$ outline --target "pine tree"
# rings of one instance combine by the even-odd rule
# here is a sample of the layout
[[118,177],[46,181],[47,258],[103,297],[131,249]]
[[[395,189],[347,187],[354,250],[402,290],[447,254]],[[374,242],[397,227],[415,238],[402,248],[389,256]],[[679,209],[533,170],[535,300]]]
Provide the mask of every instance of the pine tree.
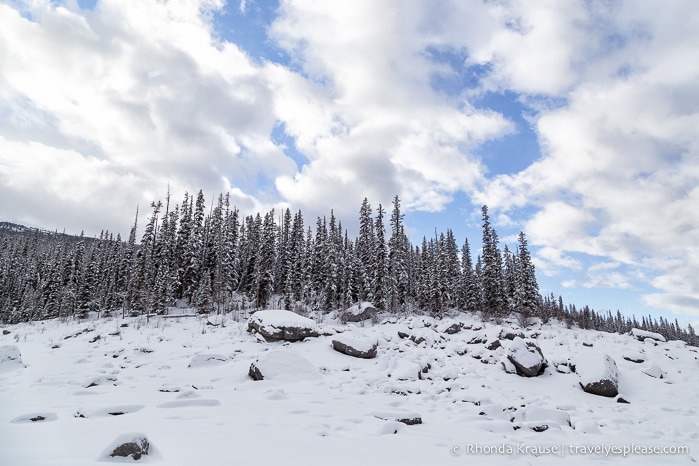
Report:
[[483,313],[488,317],[495,317],[500,316],[504,313],[505,307],[505,303],[503,287],[502,258],[497,246],[498,243],[495,231],[490,225],[487,205],[482,207],[483,250],[481,279],[482,287]]
[[375,233],[374,268],[374,272],[372,284],[373,292],[373,303],[380,309],[387,309],[388,305],[388,272],[387,249],[385,239],[385,228],[383,223],[384,211],[380,203],[379,205],[374,229]]
[[403,215],[400,210],[400,201],[397,195],[393,198],[393,211],[390,219],[391,235],[388,244],[388,281],[387,296],[386,298],[389,312],[396,312],[403,309],[406,303],[408,282],[407,259],[408,252],[405,248],[406,243],[403,222]]

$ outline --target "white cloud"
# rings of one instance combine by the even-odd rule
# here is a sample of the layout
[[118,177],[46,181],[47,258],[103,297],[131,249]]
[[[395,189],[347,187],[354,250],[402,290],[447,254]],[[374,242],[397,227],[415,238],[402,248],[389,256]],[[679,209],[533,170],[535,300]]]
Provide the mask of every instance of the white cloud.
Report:
[[272,29],[272,37],[288,50],[311,81],[280,80],[277,107],[289,134],[296,138],[297,146],[311,161],[299,174],[279,177],[276,185],[284,197],[296,204],[315,207],[346,206],[354,213],[360,200],[366,196],[385,205],[396,192],[404,201],[404,207],[439,211],[457,190],[470,190],[482,176],[483,168],[466,149],[512,129],[510,124],[497,113],[473,110],[466,101],[448,101],[431,86],[432,75],[445,71],[442,66],[431,61],[425,53],[428,47],[445,45],[445,31],[422,2],[381,2],[365,1],[353,3],[284,1]]
[[[699,63],[687,59],[699,44],[699,12],[688,3],[679,2],[657,8],[647,3],[638,8],[627,5],[614,9],[601,25],[601,31],[585,29],[590,46],[580,50],[585,60],[577,65],[578,79],[564,95],[567,104],[559,108],[541,111],[537,118],[536,127],[545,157],[518,174],[497,177],[483,192],[482,199],[492,206],[507,210],[532,205],[537,207],[537,212],[527,222],[526,229],[533,244],[565,253],[583,253],[631,266],[629,274],[592,272],[590,276],[576,282],[583,286],[628,288],[634,286],[633,280],[645,280],[660,291],[646,297],[647,303],[678,312],[696,313],[699,296],[699,258],[694,245],[699,241],[699,219],[693,212],[699,203],[699,137],[694,129],[699,125]],[[592,3],[588,18],[599,18],[598,3]],[[565,88],[543,82],[553,95]],[[611,30],[618,35],[612,40],[603,40]],[[512,83],[517,82],[517,72],[513,71]]]
[[[40,212],[75,212],[62,218],[56,215],[36,221],[74,230],[94,224],[77,206],[103,203],[121,208],[105,209],[95,222],[123,232],[137,203],[144,204],[164,196],[168,183],[176,194],[203,188],[207,197],[229,187],[240,192],[242,202],[253,192],[257,200],[244,203],[260,206],[278,202],[277,196],[257,187],[258,179],[267,179],[270,185],[277,175],[294,172],[296,163],[269,139],[276,121],[273,92],[267,84],[265,68],[255,65],[235,45],[214,40],[208,18],[212,10],[222,7],[222,2],[185,0],[167,2],[102,0],[92,12],[79,10],[75,3],[64,7],[36,1],[26,5],[32,20],[26,19],[8,5],[0,5],[0,113],[7,116],[0,124],[3,147],[4,190],[17,202],[3,202],[0,216],[28,222]],[[44,197],[29,194],[30,186],[34,193],[44,192]]]

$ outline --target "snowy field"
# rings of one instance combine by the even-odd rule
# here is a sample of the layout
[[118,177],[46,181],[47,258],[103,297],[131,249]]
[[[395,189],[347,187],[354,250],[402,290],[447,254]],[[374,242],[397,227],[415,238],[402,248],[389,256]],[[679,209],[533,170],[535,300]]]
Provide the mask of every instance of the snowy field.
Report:
[[[563,455],[567,464],[695,464],[699,458],[699,352],[679,342],[667,342],[547,325],[518,330],[515,323],[483,323],[470,315],[443,321],[416,317],[383,323],[342,324],[335,320],[317,325],[318,336],[294,342],[268,341],[247,331],[247,323],[219,317],[199,317],[109,318],[100,320],[35,322],[3,327],[0,339],[0,465],[86,465],[106,461],[184,465],[370,465],[559,464]],[[574,368],[599,358],[605,352],[617,363],[619,392],[629,403],[583,392]],[[520,339],[510,340],[504,335],[510,330],[537,344],[549,364],[540,376],[529,378],[506,372],[501,362],[511,344],[527,349]],[[108,456],[118,439],[129,433],[144,433],[151,445],[150,454],[138,460]],[[333,339],[370,351],[376,343],[376,357],[367,359],[349,356],[333,350]],[[253,362],[265,373],[264,380],[253,380],[248,373]]]

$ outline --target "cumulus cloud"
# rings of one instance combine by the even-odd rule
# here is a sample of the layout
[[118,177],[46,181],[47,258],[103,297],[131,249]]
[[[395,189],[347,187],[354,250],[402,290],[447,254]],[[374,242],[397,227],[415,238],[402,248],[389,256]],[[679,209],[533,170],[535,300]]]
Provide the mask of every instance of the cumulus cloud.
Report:
[[[207,17],[223,3],[215,1],[121,1],[102,0],[93,11],[82,11],[72,2],[63,7],[37,1],[27,4],[24,12],[0,5],[0,109],[5,117],[0,124],[3,189],[16,202],[3,202],[0,216],[47,226],[96,229],[96,223],[124,231],[137,203],[146,204],[163,197],[169,183],[174,193],[203,188],[208,196],[225,189],[239,190],[244,205],[266,205],[280,201],[272,194],[256,188],[260,178],[269,180],[295,170],[295,163],[269,138],[276,121],[272,91],[266,81],[264,68],[252,63],[245,53],[232,44],[215,40]],[[87,212],[95,212],[103,202],[101,215],[93,221]],[[64,212],[63,216],[40,217],[39,212]],[[254,191],[255,201],[247,199]]]
[[[539,112],[536,119],[536,128],[545,157],[520,173],[500,176],[485,188],[482,198],[505,210],[532,205],[538,210],[525,224],[533,244],[565,253],[581,253],[627,265],[626,272],[602,273],[588,269],[589,278],[580,282],[585,286],[616,286],[627,289],[640,279],[659,290],[645,298],[647,303],[681,312],[696,313],[699,284],[696,280],[699,262],[694,245],[699,241],[699,218],[692,213],[699,199],[699,138],[694,130],[699,123],[699,66],[696,61],[686,60],[690,48],[699,45],[699,13],[688,4],[678,3],[670,6],[616,7],[601,25],[602,31],[587,30],[589,46],[580,51],[588,60],[576,65],[579,71],[578,82],[569,82],[564,106]],[[599,2],[591,2],[587,18],[600,18]],[[565,87],[544,84],[553,96]],[[518,74],[513,70],[510,82],[517,82]],[[615,36],[604,35],[614,30]]]
[[[435,20],[435,12],[422,2],[363,2],[342,3],[290,1],[282,2],[279,15],[271,29],[271,36],[290,53],[307,80],[284,80],[280,82],[277,105],[280,117],[285,121],[287,131],[310,161],[299,174],[279,177],[276,185],[284,197],[297,204],[314,206],[345,205],[342,199],[353,199],[352,211],[356,211],[357,201],[365,196],[386,204],[395,193],[400,194],[407,209],[440,210],[457,190],[471,190],[483,175],[483,166],[467,151],[484,141],[510,131],[512,126],[503,116],[494,112],[475,110],[464,100],[450,100],[440,95],[430,81],[435,75],[445,72],[444,66],[429,58],[428,48],[449,46],[446,28]],[[290,92],[289,85],[302,92]],[[476,19],[463,18],[476,25]]]

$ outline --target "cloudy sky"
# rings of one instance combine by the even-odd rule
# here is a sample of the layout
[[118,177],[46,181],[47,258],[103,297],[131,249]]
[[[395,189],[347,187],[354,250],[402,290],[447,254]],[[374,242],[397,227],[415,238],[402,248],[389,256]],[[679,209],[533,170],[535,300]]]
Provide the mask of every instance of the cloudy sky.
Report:
[[169,184],[175,203],[187,192],[203,189],[208,198],[226,191],[244,213],[288,206],[303,210],[308,222],[333,210],[351,228],[364,196],[376,207],[399,194],[413,241],[447,228],[480,247],[480,206],[486,203],[503,242],[512,246],[520,229],[528,234],[543,292],[563,295],[565,301],[640,315],[651,313],[690,322],[699,320],[699,4],[694,0],[653,1],[461,0],[361,0],[346,2],[299,0],[108,0],[88,1],[0,0],[0,219],[74,233],[127,232],[135,210],[165,196]]

